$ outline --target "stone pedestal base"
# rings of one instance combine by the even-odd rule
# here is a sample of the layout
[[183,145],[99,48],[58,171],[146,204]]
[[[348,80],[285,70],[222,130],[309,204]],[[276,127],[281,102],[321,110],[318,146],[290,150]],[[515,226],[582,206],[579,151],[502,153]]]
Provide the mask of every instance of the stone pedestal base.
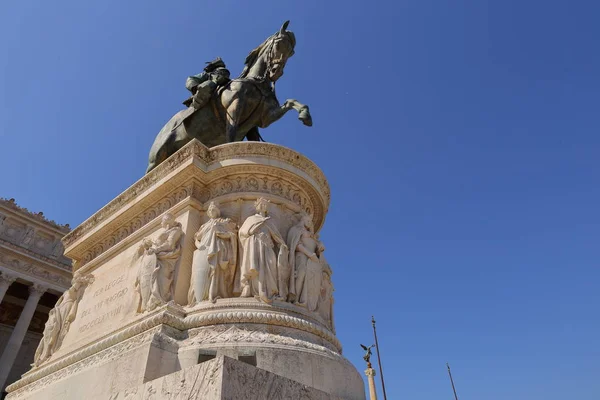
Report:
[[[46,326],[34,368],[7,389],[9,399],[77,400],[174,398],[231,399],[239,398],[278,399],[296,398],[365,400],[363,382],[357,370],[342,356],[334,325],[331,269],[322,258],[322,277],[314,272],[303,295],[312,300],[299,306],[283,295],[262,301],[254,297],[239,297],[240,270],[238,265],[229,295],[210,300],[201,297],[190,301],[190,287],[196,270],[197,241],[195,235],[210,219],[206,212],[211,202],[218,204],[222,217],[239,227],[257,212],[254,206],[259,198],[267,198],[270,228],[279,231],[282,238],[308,216],[317,231],[323,224],[329,202],[329,187],[321,171],[302,155],[280,146],[255,142],[233,143],[209,149],[196,141],[192,141],[71,232],[64,240],[66,255],[74,260],[74,284],[59,302]],[[143,281],[152,278],[152,295],[158,301],[144,308]],[[166,238],[174,231],[178,232],[176,245],[167,243]],[[158,262],[159,254],[170,254],[171,260]],[[148,252],[149,246],[159,246],[155,253]],[[277,264],[278,279],[284,279]],[[162,217],[171,214],[166,224]]]
[[162,400],[177,399],[195,400],[278,399],[327,400],[342,400],[341,397],[333,396],[318,390],[234,359],[227,357],[222,356],[149,382],[134,388],[127,389],[114,395],[111,399],[143,400],[150,398],[158,398]]

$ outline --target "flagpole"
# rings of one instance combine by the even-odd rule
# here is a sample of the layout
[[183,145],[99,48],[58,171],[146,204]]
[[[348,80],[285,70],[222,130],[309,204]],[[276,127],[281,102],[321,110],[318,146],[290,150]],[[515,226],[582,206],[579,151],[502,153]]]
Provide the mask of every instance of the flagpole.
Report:
[[381,363],[380,352],[378,344],[378,342],[376,330],[376,325],[375,327],[376,322],[374,318],[374,316],[372,316],[372,325],[374,333],[375,343],[377,351],[378,364],[379,366],[382,384],[382,387],[384,400],[387,400],[385,386],[384,381],[384,377]]
[[455,387],[451,373],[450,367],[448,363],[446,363],[447,365],[448,372],[451,382],[452,387],[454,394],[455,400],[458,400],[457,394],[455,388]]

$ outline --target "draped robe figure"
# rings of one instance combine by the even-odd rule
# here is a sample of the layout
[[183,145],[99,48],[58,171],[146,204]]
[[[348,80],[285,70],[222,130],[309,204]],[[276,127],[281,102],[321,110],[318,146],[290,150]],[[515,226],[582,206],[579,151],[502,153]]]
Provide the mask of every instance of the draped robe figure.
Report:
[[329,328],[335,333],[335,328],[333,318],[333,301],[334,303],[333,294],[334,290],[331,278],[332,271],[328,263],[324,259],[321,255],[321,259],[323,267],[323,273],[320,297],[317,309],[317,311],[322,318],[329,324]]
[[316,237],[312,230],[312,220],[308,215],[304,215],[298,223],[288,231],[289,263],[291,273],[289,286],[290,288],[290,299],[297,305],[308,308],[311,311],[316,311],[318,303],[320,297],[323,267],[319,257],[324,248],[322,244]]
[[172,215],[168,214],[163,217],[162,224],[163,230],[155,241],[144,239],[143,243],[138,250],[139,257],[137,261],[139,266],[138,275],[135,284],[135,289],[138,296],[137,312],[150,311],[161,305],[165,304],[173,298],[173,277],[176,263],[179,259],[181,251],[180,241],[183,234],[181,224],[175,221]]
[[237,235],[235,222],[228,218],[219,218],[221,212],[213,202],[207,211],[210,220],[201,226],[195,236],[195,243],[197,248],[194,252],[192,266],[192,272],[190,288],[188,295],[188,302],[190,306],[207,299],[214,303],[219,298],[226,298],[233,297],[233,284],[236,270],[237,258]]
[[86,276],[78,276],[74,278],[71,288],[64,292],[50,312],[43,333],[43,337],[40,341],[35,353],[33,366],[37,367],[50,358],[52,354],[60,348],[61,344],[69,329],[71,322],[73,322],[76,316],[79,302],[87,285],[93,282],[93,276],[90,275]]
[[271,303],[273,298],[278,294],[278,269],[286,269],[286,257],[278,257],[275,248],[275,244],[279,246],[280,255],[286,255],[287,247],[280,233],[267,215],[267,207],[268,201],[261,197],[255,204],[257,214],[248,217],[242,225],[239,231],[239,236],[241,249],[240,274],[241,297],[257,296],[264,302]]

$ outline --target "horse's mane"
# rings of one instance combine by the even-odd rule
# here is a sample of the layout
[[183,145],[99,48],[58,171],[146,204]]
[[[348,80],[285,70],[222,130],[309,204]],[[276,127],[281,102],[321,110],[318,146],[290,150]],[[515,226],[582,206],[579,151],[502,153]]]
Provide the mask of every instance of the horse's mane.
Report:
[[245,60],[245,66],[242,72],[238,78],[245,78],[250,70],[256,62],[260,54],[271,44],[272,44],[277,34],[274,34],[269,37],[260,45],[251,51]]
[[[259,57],[264,51],[269,49],[273,44],[280,33],[278,32],[267,38],[264,42],[249,53],[245,60],[245,66],[243,70],[239,76],[239,78],[245,78],[250,70],[254,65]],[[295,47],[296,42],[294,33],[290,31],[285,31],[285,35],[291,42],[293,47]]]

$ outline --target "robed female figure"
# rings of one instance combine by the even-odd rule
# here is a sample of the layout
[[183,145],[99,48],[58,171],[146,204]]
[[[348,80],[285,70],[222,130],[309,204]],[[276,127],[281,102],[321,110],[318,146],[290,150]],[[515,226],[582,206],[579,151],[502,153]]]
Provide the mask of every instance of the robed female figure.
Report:
[[210,220],[202,225],[195,235],[196,249],[193,254],[191,284],[188,294],[188,302],[190,306],[205,300],[209,300],[214,303],[217,299],[233,297],[233,285],[236,269],[238,251],[236,225],[230,218],[220,218],[220,209],[212,202],[207,211]]
[[[287,246],[283,238],[269,216],[267,216],[268,202],[265,198],[259,198],[255,204],[257,213],[248,217],[240,227],[239,234],[241,251],[240,270],[240,277],[241,297],[257,297],[269,304],[279,294],[278,285],[278,269],[287,269]],[[276,253],[276,246],[280,248]]]

